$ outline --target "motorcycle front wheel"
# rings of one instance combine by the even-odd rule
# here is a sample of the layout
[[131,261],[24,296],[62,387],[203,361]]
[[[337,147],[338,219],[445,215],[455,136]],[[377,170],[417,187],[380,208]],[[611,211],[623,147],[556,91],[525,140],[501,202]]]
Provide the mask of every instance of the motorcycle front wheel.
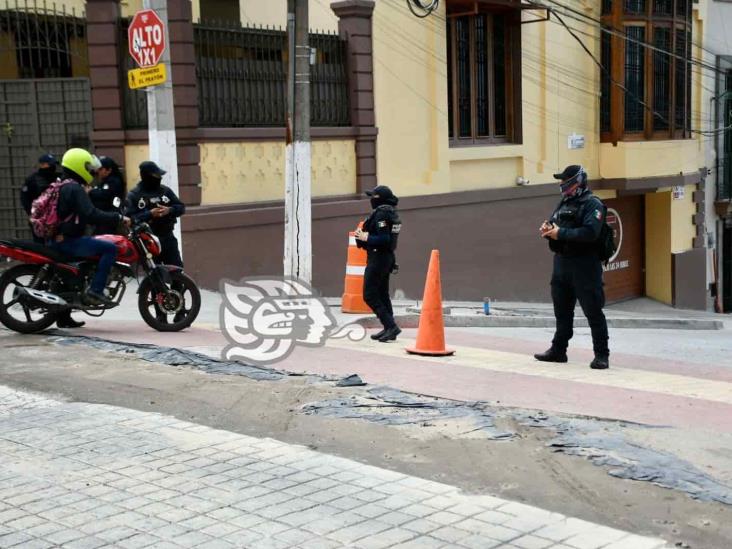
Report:
[[39,290],[45,290],[44,286],[37,287],[36,281],[41,269],[41,265],[22,264],[9,269],[0,276],[0,323],[14,331],[25,334],[30,334],[40,332],[51,326],[57,319],[57,314],[42,307],[20,292],[20,289],[34,287]]
[[161,332],[177,332],[189,327],[195,320],[200,312],[201,302],[200,292],[195,282],[182,271],[174,271],[170,273],[171,283],[165,285],[164,289],[159,287],[148,277],[143,280],[140,286],[138,300],[138,309],[145,323],[152,328]]

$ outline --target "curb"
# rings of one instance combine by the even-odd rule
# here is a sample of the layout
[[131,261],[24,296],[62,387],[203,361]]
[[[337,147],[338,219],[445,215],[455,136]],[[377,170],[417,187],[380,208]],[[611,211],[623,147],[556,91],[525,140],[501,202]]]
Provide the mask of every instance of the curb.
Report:
[[[444,315],[444,327],[474,327],[497,328],[555,328],[555,321],[554,317],[528,316]],[[635,318],[607,318],[608,327],[618,329],[657,329],[680,330],[721,330],[725,327],[723,321],[702,319],[665,319]],[[419,324],[419,315],[408,314],[406,315],[396,315],[395,319],[401,328],[417,328]],[[355,321],[366,328],[372,328],[381,327],[380,322],[374,317],[366,317]],[[574,326],[580,328],[589,328],[587,318],[575,318]]]

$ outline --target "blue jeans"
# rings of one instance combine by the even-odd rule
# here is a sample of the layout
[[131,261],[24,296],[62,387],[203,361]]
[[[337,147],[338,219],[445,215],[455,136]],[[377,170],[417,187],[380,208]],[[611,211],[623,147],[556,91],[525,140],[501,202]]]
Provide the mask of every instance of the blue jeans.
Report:
[[71,238],[67,237],[61,242],[53,242],[49,245],[54,249],[69,256],[81,258],[89,258],[100,257],[95,275],[92,281],[91,290],[97,293],[103,293],[107,283],[107,279],[116,259],[117,251],[116,246],[112,243],[88,237],[81,237]]

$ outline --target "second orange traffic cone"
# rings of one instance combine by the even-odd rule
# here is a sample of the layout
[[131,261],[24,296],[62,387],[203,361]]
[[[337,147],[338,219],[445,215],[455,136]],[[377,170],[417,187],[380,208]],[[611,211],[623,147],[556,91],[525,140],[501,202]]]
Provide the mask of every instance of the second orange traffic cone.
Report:
[[445,356],[454,354],[453,350],[446,349],[445,344],[443,310],[442,306],[439,250],[432,250],[425,287],[416,344],[413,348],[406,348],[407,353],[430,356]]

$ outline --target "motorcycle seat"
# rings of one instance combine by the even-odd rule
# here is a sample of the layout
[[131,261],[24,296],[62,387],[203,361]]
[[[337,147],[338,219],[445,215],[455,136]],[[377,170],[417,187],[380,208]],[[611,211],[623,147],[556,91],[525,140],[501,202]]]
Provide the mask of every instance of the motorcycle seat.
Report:
[[47,246],[32,241],[22,240],[0,240],[0,244],[19,249],[39,254],[49,258],[50,259],[55,262],[62,263],[71,263],[76,259]]

